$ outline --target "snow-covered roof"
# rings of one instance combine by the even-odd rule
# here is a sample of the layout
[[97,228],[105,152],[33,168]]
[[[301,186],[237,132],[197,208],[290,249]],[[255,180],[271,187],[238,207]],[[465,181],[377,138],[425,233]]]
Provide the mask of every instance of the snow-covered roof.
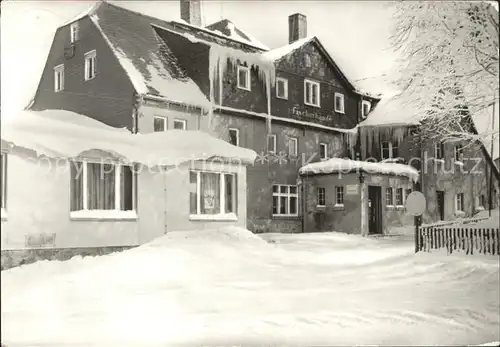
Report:
[[373,174],[381,174],[401,176],[407,177],[413,181],[418,181],[419,175],[418,171],[414,168],[408,165],[392,163],[380,163],[361,161],[339,158],[333,158],[328,160],[314,163],[307,164],[299,169],[299,174],[303,175],[306,174],[328,174],[342,172],[340,173],[356,172],[360,170],[366,173]]
[[95,120],[79,114],[63,110],[47,110],[42,112],[23,111],[2,121],[1,134],[2,142],[15,146],[34,150],[38,156],[44,155],[55,158],[72,158],[77,157],[86,151],[97,149],[111,153],[127,162],[141,163],[147,166],[170,165],[176,165],[194,160],[204,160],[216,157],[240,161],[249,165],[255,161],[256,153],[252,150],[235,146],[225,141],[215,138],[204,132],[198,131],[191,131],[173,130],[144,134],[133,134],[126,129],[113,128]]
[[267,52],[263,53],[263,55],[274,61],[275,61],[279,60],[288,55],[294,51],[300,48],[315,38],[315,36],[310,36],[305,38],[296,41],[290,44],[277,48],[270,50]]
[[173,102],[199,107],[208,110],[212,106],[207,97],[193,80],[186,75],[167,45],[157,36],[151,24],[160,24],[169,27],[169,23],[155,18],[140,14],[106,2],[100,1],[71,21],[88,16],[98,29],[130,79],[134,87],[138,93],[144,95],[148,94],[163,97]]
[[227,19],[224,19],[209,25],[204,28],[195,26],[184,21],[175,21],[194,28],[196,29],[219,35],[223,35],[235,41],[246,44],[252,46],[261,50],[268,51],[270,47],[268,47],[253,37],[249,35],[244,31],[240,28],[236,27],[234,23]]
[[390,127],[399,126],[407,126],[418,125],[421,119],[422,114],[403,99],[398,92],[383,98],[377,105],[368,115],[366,119],[358,124],[358,127],[381,126],[386,126]]

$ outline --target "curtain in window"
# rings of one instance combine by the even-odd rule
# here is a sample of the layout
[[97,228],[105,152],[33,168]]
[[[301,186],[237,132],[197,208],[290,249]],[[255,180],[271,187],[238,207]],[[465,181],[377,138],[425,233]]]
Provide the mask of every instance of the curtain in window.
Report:
[[88,163],[87,177],[88,191],[88,209],[93,210],[112,210],[115,206],[115,166],[110,164],[104,164]]
[[220,214],[220,175],[215,173],[200,173],[201,177],[201,200],[200,198],[201,212],[203,214]]
[[70,177],[71,181],[70,192],[70,210],[74,211],[83,210],[83,179],[82,162],[70,162]]
[[134,193],[133,189],[134,189],[133,183],[134,177],[131,166],[122,166],[120,176],[120,210],[129,211],[134,209],[133,203],[134,197]]

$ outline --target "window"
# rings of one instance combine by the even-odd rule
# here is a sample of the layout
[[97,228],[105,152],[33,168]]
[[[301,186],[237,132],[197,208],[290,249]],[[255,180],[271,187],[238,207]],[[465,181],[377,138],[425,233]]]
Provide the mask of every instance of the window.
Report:
[[251,90],[250,75],[250,68],[245,66],[238,66],[237,75],[237,82],[238,88],[250,91]]
[[267,149],[269,152],[276,153],[276,135],[274,134],[269,134],[267,138]]
[[291,185],[273,185],[273,199],[272,214],[276,216],[298,216],[298,191],[297,186]]
[[455,153],[455,161],[460,162],[464,161],[463,160],[463,146],[459,144],[455,146],[454,155]]
[[371,109],[371,102],[364,100],[362,100],[362,106],[361,110],[362,114],[362,119],[365,119],[369,113]]
[[77,22],[70,24],[70,42],[73,43],[79,40],[79,25]]
[[398,156],[398,143],[394,143],[386,141],[385,141],[381,143],[381,154],[382,160],[387,159],[397,158]]
[[335,103],[334,107],[336,112],[342,113],[346,112],[344,110],[344,95],[340,93],[335,93],[334,96],[334,103]]
[[444,157],[444,144],[441,142],[437,143],[435,145],[434,153],[435,159],[443,159]]
[[154,116],[154,132],[162,132],[167,130],[168,126],[167,127],[168,121],[167,123],[168,119],[166,117],[158,116]]
[[317,82],[312,81],[308,80],[304,80],[304,103],[307,105],[319,107],[320,105],[320,84]]
[[71,163],[71,212],[88,211],[135,211],[136,207],[136,175],[133,171],[132,167],[127,165],[107,164],[88,162],[78,162],[76,161]]
[[290,156],[297,156],[298,148],[298,142],[297,138],[289,138],[288,141],[288,152]]
[[338,186],[336,187],[335,188],[335,206],[343,206],[344,204],[344,187],[342,186]]
[[456,211],[459,212],[464,212],[464,194],[462,193],[460,193],[456,195]]
[[7,183],[7,154],[5,153],[1,153],[0,166],[0,206],[1,210],[5,210],[6,206],[6,189]]
[[175,120],[174,121],[174,129],[181,130],[186,130],[187,128],[187,121],[185,120],[181,120],[177,119]]
[[304,53],[303,60],[304,58],[304,65],[307,67],[311,67],[312,65],[311,57],[309,53]]
[[55,67],[54,68],[54,91],[57,92],[58,92],[64,89],[64,65],[62,64]]
[[190,171],[190,181],[195,188],[190,193],[190,214],[198,216],[208,216],[234,214],[236,215],[237,209],[236,185],[237,179],[235,174],[230,173]]
[[321,187],[317,188],[317,206],[325,206],[326,204],[326,193],[325,188]]
[[396,206],[403,206],[404,202],[403,201],[403,188],[396,188],[396,192],[395,199]]
[[230,143],[236,146],[239,146],[239,129],[233,128],[229,128],[229,143]]
[[324,143],[320,143],[320,159],[323,160],[329,159],[328,158],[328,145]]
[[485,197],[484,195],[480,195],[479,198],[479,207],[483,207],[484,209],[485,203]]
[[277,76],[276,83],[276,96],[279,98],[284,99],[288,99],[288,80],[284,78],[278,77]]
[[85,79],[86,81],[95,78],[96,72],[96,51],[94,50],[85,54]]
[[394,206],[393,192],[393,188],[392,187],[388,187],[387,189],[386,187],[386,206]]

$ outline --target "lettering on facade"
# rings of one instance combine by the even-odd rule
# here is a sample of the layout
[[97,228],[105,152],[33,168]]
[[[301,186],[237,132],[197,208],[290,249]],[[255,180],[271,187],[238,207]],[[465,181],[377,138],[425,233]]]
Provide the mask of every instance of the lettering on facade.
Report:
[[346,195],[357,195],[358,193],[358,185],[356,184],[354,185],[346,185]]
[[42,234],[38,234],[26,235],[25,238],[25,246],[28,247],[38,247],[51,246],[55,246],[55,241],[56,235],[55,233],[51,234],[47,234],[43,233]]
[[289,113],[291,118],[303,121],[312,122],[328,123],[329,119],[328,115],[319,114],[317,113],[307,112],[307,110],[294,106]]

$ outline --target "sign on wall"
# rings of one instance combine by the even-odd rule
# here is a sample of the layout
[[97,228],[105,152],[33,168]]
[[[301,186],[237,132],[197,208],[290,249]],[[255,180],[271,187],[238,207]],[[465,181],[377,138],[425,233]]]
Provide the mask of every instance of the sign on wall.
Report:
[[346,185],[346,195],[357,195],[358,193],[358,185],[356,184],[354,185]]

